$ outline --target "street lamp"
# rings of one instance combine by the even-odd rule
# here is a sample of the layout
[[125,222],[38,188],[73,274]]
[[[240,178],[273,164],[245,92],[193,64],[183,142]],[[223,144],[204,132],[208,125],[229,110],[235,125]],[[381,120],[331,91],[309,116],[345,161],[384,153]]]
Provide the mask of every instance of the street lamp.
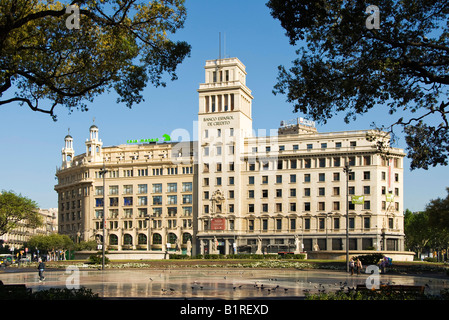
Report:
[[329,247],[328,244],[328,218],[330,214],[331,216],[332,212],[327,212],[329,213],[325,213],[326,217],[325,220],[326,218],[325,222],[326,230],[326,251],[330,250],[327,248]]
[[348,161],[345,161],[345,165],[342,170],[346,173],[346,205],[345,203],[346,209],[346,267],[348,273],[349,271],[349,200],[348,196],[349,190],[348,184],[349,178],[349,173],[353,172],[350,168]]
[[151,251],[150,247],[151,231],[151,224],[152,220],[150,214],[146,214],[145,216],[145,220],[147,221],[148,234],[147,249],[149,251]]
[[102,171],[101,169],[99,173],[103,176],[103,215],[102,220],[103,228],[102,247],[102,270],[104,270],[105,262],[105,232],[106,226],[105,215],[106,211],[105,186],[105,175],[108,171],[105,169],[105,165],[103,160],[103,166]]

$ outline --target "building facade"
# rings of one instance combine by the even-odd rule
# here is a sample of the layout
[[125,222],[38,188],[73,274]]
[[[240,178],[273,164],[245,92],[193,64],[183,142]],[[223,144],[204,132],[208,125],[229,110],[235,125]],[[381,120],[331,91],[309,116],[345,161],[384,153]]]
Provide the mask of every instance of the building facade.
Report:
[[[291,121],[283,121],[277,130],[254,132],[252,125],[252,92],[246,85],[246,69],[237,57],[205,61],[205,82],[199,85],[198,141],[164,142],[150,142],[104,147],[95,124],[90,128],[85,153],[76,156],[73,147],[73,139],[69,134],[65,139],[65,146],[62,150],[62,165],[57,171],[58,183],[55,187],[59,201],[59,231],[78,240],[102,239],[103,231],[102,216],[106,213],[105,233],[108,250],[174,250],[178,252],[209,253],[271,253],[284,252],[346,250],[346,220],[349,224],[349,250],[379,250],[404,251],[403,216],[403,150],[389,147],[386,153],[378,150],[377,143],[380,139],[389,144],[389,136],[371,130],[318,133],[313,122],[301,118]],[[352,196],[359,196],[359,203],[352,203]],[[347,163],[351,171],[342,170]],[[104,175],[100,174],[103,167],[108,172]]]

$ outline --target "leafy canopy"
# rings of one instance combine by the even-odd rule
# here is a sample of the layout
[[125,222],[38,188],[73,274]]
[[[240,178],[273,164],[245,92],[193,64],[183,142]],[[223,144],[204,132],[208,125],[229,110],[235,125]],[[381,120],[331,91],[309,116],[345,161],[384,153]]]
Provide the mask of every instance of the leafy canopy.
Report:
[[[169,38],[169,34],[173,34],[183,26],[186,16],[184,0],[153,0],[148,2],[132,0],[98,0],[88,1],[80,0],[67,3],[50,0],[0,0],[0,106],[18,102],[27,106],[33,110],[50,114],[56,120],[55,107],[59,105],[67,108],[70,112],[75,109],[87,110],[87,102],[92,102],[96,96],[114,89],[118,95],[117,103],[123,103],[130,108],[135,104],[143,101],[142,91],[149,80],[155,86],[166,86],[163,76],[167,72],[171,80],[177,79],[176,68],[190,52],[190,45],[182,41],[174,41]],[[74,10],[66,10],[70,4],[76,6]]]
[[270,0],[267,4],[273,17],[279,20],[293,46],[302,40],[307,44],[296,51],[298,56],[289,69],[279,65],[278,81],[273,90],[274,94],[285,94],[288,102],[293,103],[295,112],[302,112],[320,123],[324,123],[337,113],[344,113],[346,123],[374,108],[390,116],[400,111],[407,115],[403,117],[397,116],[387,127],[392,134],[394,125],[403,127],[406,137],[408,157],[412,159],[411,169],[448,164],[449,150],[449,125],[447,117],[449,106],[448,95],[449,75],[449,7],[446,0],[421,0],[409,1],[379,0],[372,4],[379,8],[379,28],[368,28],[365,22],[373,17],[374,13],[366,9],[371,4],[364,1],[318,0]]
[[26,197],[19,195],[12,191],[7,191],[3,190],[0,194],[0,235],[3,235],[15,229],[20,225],[25,225],[30,228],[35,228],[40,226],[43,224],[42,217],[38,212],[38,206],[36,202]]

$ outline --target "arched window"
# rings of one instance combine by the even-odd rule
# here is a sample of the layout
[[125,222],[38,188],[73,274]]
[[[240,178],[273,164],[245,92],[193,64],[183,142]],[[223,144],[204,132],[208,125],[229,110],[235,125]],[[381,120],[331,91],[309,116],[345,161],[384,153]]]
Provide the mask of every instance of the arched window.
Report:
[[132,245],[132,240],[133,242],[132,236],[129,234],[125,234],[124,237],[124,245]]
[[118,239],[117,235],[113,234],[112,233],[109,237],[109,245],[118,245]]
[[183,233],[182,239],[182,243],[184,244],[188,244],[187,243],[189,239],[192,243],[192,236],[191,234],[186,232],[187,233]]
[[139,245],[146,244],[147,244],[147,236],[144,234],[140,233],[138,236],[138,243]]
[[168,242],[171,244],[175,244],[177,239],[177,238],[176,234],[172,233],[169,233],[168,236]]
[[154,233],[153,236],[153,244],[162,244],[162,238],[160,234],[156,233]]

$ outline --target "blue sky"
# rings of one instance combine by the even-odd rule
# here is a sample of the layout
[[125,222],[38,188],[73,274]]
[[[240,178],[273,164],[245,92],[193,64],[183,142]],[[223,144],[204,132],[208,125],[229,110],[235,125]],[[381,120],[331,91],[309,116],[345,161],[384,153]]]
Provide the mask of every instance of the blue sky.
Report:
[[[222,57],[237,57],[246,65],[247,83],[253,94],[253,128],[258,129],[276,129],[281,121],[295,118],[303,115],[292,113],[293,106],[285,102],[285,96],[273,96],[272,90],[276,81],[278,64],[289,65],[295,57],[295,48],[290,45],[279,22],[271,17],[264,0],[186,0],[187,16],[185,28],[176,33],[175,38],[186,41],[192,45],[191,57],[186,59],[178,68],[178,81],[168,82],[165,88],[147,87],[144,93],[145,101],[131,109],[117,104],[115,93],[105,94],[90,104],[87,112],[75,111],[71,114],[61,108],[56,111],[59,120],[55,122],[47,115],[34,112],[27,108],[16,105],[9,105],[0,107],[0,189],[13,190],[34,200],[43,208],[57,207],[57,195],[54,189],[56,167],[61,165],[61,152],[68,127],[74,139],[75,154],[85,153],[85,143],[93,117],[99,130],[99,135],[105,146],[124,144],[129,139],[153,138],[180,128],[186,129],[193,134],[193,121],[197,120],[198,104],[198,87],[204,80],[204,66],[206,60],[219,58],[219,32],[226,41],[226,47],[222,43]],[[404,195],[405,207],[414,211],[423,209],[430,200],[439,197],[445,197],[449,179],[449,167],[438,167],[427,170],[409,170],[409,162],[406,158],[404,173]],[[378,109],[349,124],[343,122],[343,115],[333,118],[325,125],[316,127],[321,132],[370,129],[370,123],[388,124],[397,120]],[[398,147],[405,148],[405,140],[399,135]]]

